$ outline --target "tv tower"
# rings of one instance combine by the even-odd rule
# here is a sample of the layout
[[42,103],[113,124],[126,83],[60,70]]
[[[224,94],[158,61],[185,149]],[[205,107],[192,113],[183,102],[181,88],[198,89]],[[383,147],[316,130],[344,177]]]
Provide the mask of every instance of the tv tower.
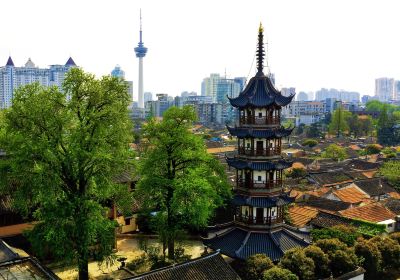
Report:
[[140,11],[140,40],[137,47],[134,50],[136,54],[136,57],[139,58],[139,72],[138,93],[138,107],[140,108],[144,108],[144,104],[143,85],[143,58],[144,58],[146,54],[148,49],[145,47],[142,41],[142,24],[141,9]]

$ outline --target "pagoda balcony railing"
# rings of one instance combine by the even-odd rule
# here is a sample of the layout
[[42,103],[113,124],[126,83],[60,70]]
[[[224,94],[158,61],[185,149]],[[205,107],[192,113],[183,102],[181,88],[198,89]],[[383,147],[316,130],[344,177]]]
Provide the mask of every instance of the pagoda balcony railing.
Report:
[[270,225],[283,222],[283,220],[282,218],[274,217],[258,217],[250,215],[235,214],[235,221],[243,223],[249,225]]
[[239,124],[242,125],[275,125],[280,124],[280,118],[279,116],[269,117],[265,116],[261,117],[253,116],[241,116],[239,120]]
[[255,189],[272,189],[277,188],[282,186],[282,180],[280,179],[273,180],[261,181],[254,180],[254,181],[242,179],[238,179],[238,187],[242,188]]
[[264,149],[254,149],[242,147],[239,147],[238,151],[239,155],[258,156],[277,156],[281,154],[281,147],[270,148]]

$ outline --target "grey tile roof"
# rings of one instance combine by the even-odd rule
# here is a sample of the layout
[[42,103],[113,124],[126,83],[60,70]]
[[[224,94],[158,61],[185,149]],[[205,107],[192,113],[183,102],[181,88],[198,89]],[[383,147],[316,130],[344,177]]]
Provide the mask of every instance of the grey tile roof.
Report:
[[249,106],[258,107],[263,107],[275,104],[275,105],[280,106],[285,106],[290,103],[294,96],[292,95],[287,97],[282,95],[280,92],[275,89],[270,79],[266,75],[262,75],[251,78],[245,89],[241,92],[239,96],[235,98],[228,98],[232,106],[237,107],[245,107]]
[[238,128],[226,126],[230,134],[239,138],[245,138],[250,137],[259,138],[272,139],[286,137],[290,135],[293,129],[294,128],[289,128],[287,129],[282,127],[278,129],[262,129],[242,128]]
[[282,225],[277,228],[261,232],[246,231],[236,227],[232,230],[219,236],[209,239],[203,240],[204,244],[214,249],[220,249],[221,253],[234,258],[245,259],[252,255],[260,253],[265,254],[274,261],[279,260],[287,250],[297,247],[304,247],[310,244],[309,234],[305,232],[301,232],[295,229],[285,225]]
[[347,209],[351,206],[351,203],[341,201],[337,201],[321,197],[311,196],[304,202],[304,205],[324,210],[333,211],[335,212]]
[[376,178],[370,178],[372,179],[359,180],[354,182],[354,185],[355,184],[366,193],[371,196],[376,196],[386,194],[391,192],[395,192],[395,189],[388,185],[388,184],[384,179]]
[[352,225],[352,223],[350,219],[336,215],[324,212],[319,212],[316,217],[311,220],[310,224],[317,227],[324,228],[328,228],[333,226],[342,225]]
[[292,166],[292,162],[284,160],[270,161],[257,161],[243,160],[236,158],[227,158],[226,160],[229,166],[239,169],[263,170],[280,170],[288,168]]
[[233,203],[236,205],[246,205],[256,207],[265,208],[277,206],[282,206],[290,203],[294,201],[294,198],[292,198],[285,194],[283,194],[279,196],[269,197],[250,197],[239,195],[235,195],[233,199]]
[[224,260],[218,251],[217,252],[183,263],[159,269],[140,275],[124,279],[127,280],[182,280],[186,279],[191,280],[239,280],[241,279],[236,273]]
[[370,162],[363,160],[358,159],[354,159],[350,161],[349,161],[347,165],[350,168],[356,170],[371,170],[376,169],[380,167],[381,163],[377,162]]
[[382,202],[385,206],[387,208],[395,214],[398,215],[400,215],[400,200],[396,199],[388,198],[390,199],[385,200]]

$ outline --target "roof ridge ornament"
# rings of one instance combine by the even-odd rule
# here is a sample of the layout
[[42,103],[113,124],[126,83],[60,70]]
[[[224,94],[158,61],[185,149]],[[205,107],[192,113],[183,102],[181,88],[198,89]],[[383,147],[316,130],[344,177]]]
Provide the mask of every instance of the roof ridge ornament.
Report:
[[257,71],[257,76],[262,76],[264,75],[263,71],[264,65],[263,67],[263,62],[265,54],[264,46],[263,41],[263,33],[264,29],[261,22],[260,23],[260,24],[258,32],[258,40],[257,55],[256,53],[257,59],[257,67],[258,73]]

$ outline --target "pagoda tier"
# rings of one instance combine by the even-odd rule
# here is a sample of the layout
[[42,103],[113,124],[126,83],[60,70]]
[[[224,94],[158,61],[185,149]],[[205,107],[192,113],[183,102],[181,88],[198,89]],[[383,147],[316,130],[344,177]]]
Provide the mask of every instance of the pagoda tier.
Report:
[[252,128],[236,127],[231,127],[227,126],[227,128],[230,134],[239,138],[258,138],[271,139],[287,137],[290,135],[293,130],[293,128],[283,128],[285,127],[274,128],[256,129]]
[[233,167],[240,170],[244,169],[255,170],[262,171],[260,170],[269,171],[278,170],[280,171],[284,169],[288,168],[292,166],[292,162],[281,159],[282,160],[272,161],[256,161],[244,160],[237,158],[226,158],[227,162],[229,166]]
[[294,95],[287,96],[283,96],[280,92],[275,89],[270,79],[263,75],[259,75],[261,76],[256,76],[251,79],[242,93],[238,97],[234,98],[229,98],[228,96],[230,102],[233,107],[241,108],[252,107],[264,108],[265,107],[274,106],[278,108],[288,105],[293,99]]

